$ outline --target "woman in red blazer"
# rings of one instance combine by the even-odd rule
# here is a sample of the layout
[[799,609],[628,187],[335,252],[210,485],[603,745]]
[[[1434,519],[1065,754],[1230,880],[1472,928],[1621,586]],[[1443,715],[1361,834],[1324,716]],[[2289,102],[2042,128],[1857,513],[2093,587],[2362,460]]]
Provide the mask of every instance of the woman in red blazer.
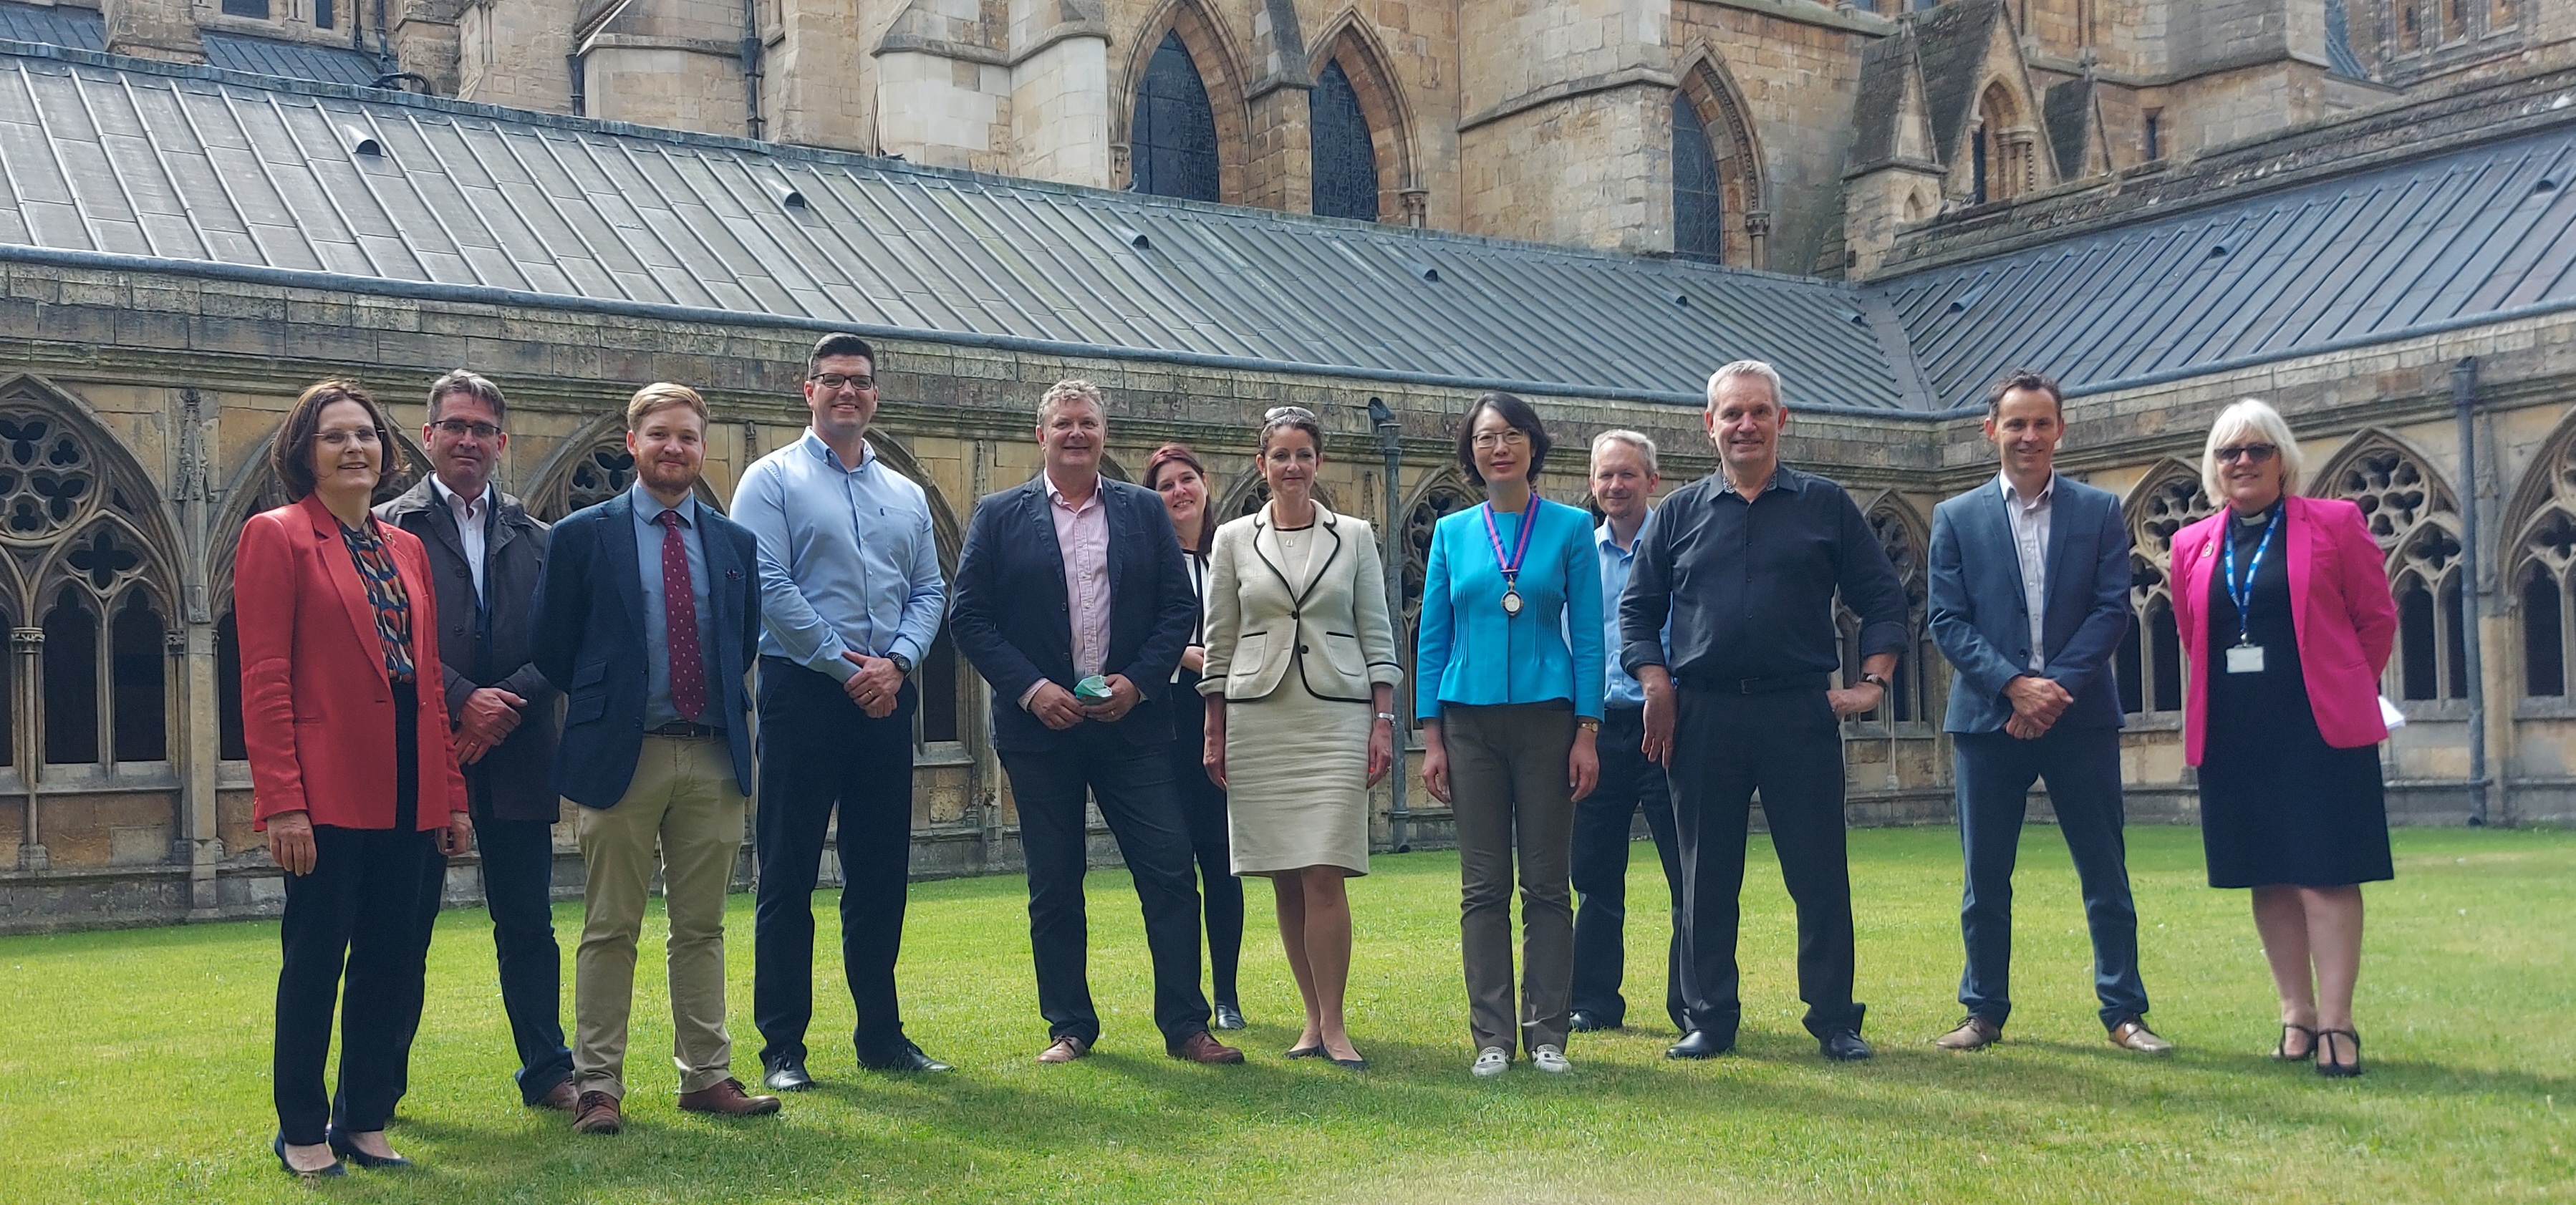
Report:
[[[414,536],[373,519],[368,508],[391,448],[390,425],[374,400],[350,383],[329,380],[304,390],[272,447],[272,466],[295,502],[250,518],[241,535],[234,571],[245,733],[254,781],[254,817],[285,877],[286,897],[273,1062],[273,1091],[280,1129],[271,1147],[287,1171],[307,1178],[342,1174],[338,1155],[365,1167],[403,1165],[382,1134],[405,1083],[409,1046],[422,1010],[426,954],[448,855],[464,853],[471,839],[467,794],[449,739],[436,634],[435,594],[424,549]],[[345,963],[346,996],[338,1095],[326,1093],[323,1072]]]
[[2283,1031],[2274,1058],[2311,1061],[2320,1075],[2359,1075],[2361,1045],[2350,1014],[2363,934],[2360,883],[2393,878],[2377,743],[2386,738],[2377,688],[2392,651],[2396,614],[2380,550],[2353,503],[2296,496],[2303,458],[2286,424],[2270,405],[2246,399],[2221,412],[2204,446],[2203,486],[2222,509],[2174,535],[2171,578],[2176,622],[2189,667],[2185,707],[2186,761],[2199,767],[2201,817],[2210,881],[2214,887],[2251,887],[2256,922],[2278,990]]

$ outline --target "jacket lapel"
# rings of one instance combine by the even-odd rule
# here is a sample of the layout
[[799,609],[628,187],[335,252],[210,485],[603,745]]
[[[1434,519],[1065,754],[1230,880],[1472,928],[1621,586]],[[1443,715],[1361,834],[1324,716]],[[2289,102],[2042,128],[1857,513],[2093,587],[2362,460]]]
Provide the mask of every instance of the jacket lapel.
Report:
[[390,683],[384,660],[374,609],[340,533],[340,522],[320,502],[318,495],[309,494],[299,502],[309,520],[317,546],[317,556],[335,588],[361,648],[373,654],[366,658],[380,682]]
[[2302,648],[2306,646],[2304,613],[2314,558],[2311,541],[2320,534],[2320,525],[2310,521],[2313,517],[2306,508],[2307,498],[2291,495],[2285,502],[2282,537],[2287,568],[2294,636]]
[[602,537],[609,545],[604,551],[612,588],[620,599],[624,613],[640,641],[645,636],[646,628],[642,602],[639,554],[634,532],[635,514],[631,496],[621,493],[604,504]]
[[1298,601],[1301,609],[1324,580],[1328,571],[1338,556],[1341,545],[1337,530],[1338,516],[1316,502],[1316,521],[1322,530],[1323,537],[1331,542],[1324,557],[1318,560],[1310,556],[1307,579],[1298,595]]
[[1110,597],[1115,600],[1122,576],[1122,558],[1119,551],[1125,546],[1124,538],[1137,520],[1126,512],[1123,498],[1111,488],[1111,482],[1104,476],[1095,487],[1102,507],[1106,537],[1105,559]]
[[[2061,583],[2069,581],[2064,560],[2070,530],[2079,522],[2089,520],[2090,516],[2078,516],[2075,512],[2074,495],[2072,491],[2066,494],[2054,494],[2055,485],[2063,483],[2052,478],[2050,535],[2044,554],[2046,573],[2042,606],[2052,611],[2055,607]],[[2088,578],[2083,584],[2083,593],[2089,597],[2092,584]]]
[[[1043,471],[1022,487],[1021,504],[1025,517],[1024,521],[1032,527],[1032,547],[1041,551],[1045,571],[1055,584],[1055,599],[1068,600],[1071,594],[1065,577],[1061,544],[1057,537],[1052,516],[1054,506]],[[1069,658],[1073,646],[1072,628],[1074,617],[1069,604],[1063,608],[1063,625],[1057,630]]]
[[520,501],[495,490],[494,494],[495,502],[488,517],[486,551],[487,567],[498,560],[501,550],[517,536],[524,509]]

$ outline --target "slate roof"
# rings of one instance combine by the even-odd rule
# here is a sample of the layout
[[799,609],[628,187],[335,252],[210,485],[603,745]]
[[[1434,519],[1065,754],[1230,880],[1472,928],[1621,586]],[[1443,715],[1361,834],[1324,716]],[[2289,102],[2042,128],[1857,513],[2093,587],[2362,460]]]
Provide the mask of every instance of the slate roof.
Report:
[[375,54],[347,47],[275,40],[205,30],[199,36],[210,66],[255,74],[339,84],[365,88],[391,70]]
[[103,51],[105,47],[104,17],[99,10],[0,2],[0,39],[51,44],[92,51]]
[[1925,106],[1931,121],[1936,157],[1946,162],[1959,146],[1961,132],[1973,119],[1993,25],[2003,19],[2003,0],[1953,0],[1915,18],[1914,37],[1919,44],[1919,67],[1925,93]]
[[2043,98],[2043,123],[2058,178],[2064,182],[2084,177],[2086,152],[2089,148],[2096,89],[2095,79],[2087,76],[2061,82],[2051,87]]
[[2088,393],[2505,319],[2518,312],[2576,307],[2576,126],[2563,124],[2541,131],[2164,215],[2012,253],[1875,283],[1895,309],[1937,405],[1965,405],[2002,369],[2023,364],[2044,367]]
[[1843,285],[1675,261],[1555,248],[973,175],[872,158],[33,47],[0,49],[0,242],[165,270],[305,276],[332,287],[860,329],[1049,351],[1697,404],[1714,365],[1752,354],[1780,363],[1798,404],[1894,409],[1905,404],[1862,297]]

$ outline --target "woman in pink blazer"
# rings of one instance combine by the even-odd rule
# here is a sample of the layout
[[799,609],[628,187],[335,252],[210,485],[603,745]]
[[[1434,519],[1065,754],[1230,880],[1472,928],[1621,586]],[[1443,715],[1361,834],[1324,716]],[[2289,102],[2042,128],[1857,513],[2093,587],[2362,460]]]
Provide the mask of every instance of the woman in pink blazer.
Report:
[[2252,888],[2255,919],[2279,993],[2283,1029],[2274,1058],[2311,1061],[2319,1075],[2359,1075],[2361,1045],[2350,1014],[2361,945],[2363,909],[2359,883],[2393,878],[2377,744],[2388,735],[2378,705],[2378,685],[2391,653],[2397,618],[2380,551],[2353,503],[2297,496],[2301,453],[2282,416],[2263,402],[2245,399],[2222,411],[2204,446],[2203,486],[2223,507],[2174,536],[2171,578],[2176,622],[2189,667],[2185,707],[2186,760],[2199,768],[2202,826],[2211,886]]

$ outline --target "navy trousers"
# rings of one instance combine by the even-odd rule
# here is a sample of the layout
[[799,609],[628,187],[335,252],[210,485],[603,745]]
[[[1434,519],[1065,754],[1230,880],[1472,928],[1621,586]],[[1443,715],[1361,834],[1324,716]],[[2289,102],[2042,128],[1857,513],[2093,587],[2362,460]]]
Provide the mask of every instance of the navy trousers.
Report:
[[1958,998],[1968,1012],[2001,1027],[2010,1014],[2012,880],[2029,788],[2043,780],[2079,878],[2095,959],[2095,979],[2102,1023],[2108,1028],[2144,1014],[2149,1006],[2138,968],[2135,908],[2125,868],[2124,818],[2117,728],[2059,728],[2028,742],[2001,732],[1954,734],[1958,813],[1967,875],[1961,912],[1966,961]]
[[1624,1025],[1626,1002],[1622,992],[1627,883],[1634,816],[1643,809],[1668,887],[1672,935],[1667,944],[1666,1012],[1676,1026],[1687,1030],[1680,975],[1683,868],[1665,769],[1642,754],[1642,708],[1608,705],[1598,740],[1599,780],[1594,792],[1576,805],[1571,852],[1571,883],[1579,899],[1575,922],[1571,1010],[1588,1013],[1611,1027]]
[[844,882],[839,903],[844,976],[857,1011],[853,1046],[863,1062],[890,1059],[904,1041],[895,976],[907,903],[913,808],[913,732],[917,690],[907,683],[890,715],[872,720],[831,677],[777,657],[763,657],[759,664],[760,800],[754,828],[758,875],[755,911],[754,1020],[764,1039],[763,1066],[807,1057],[805,1036],[813,1014],[813,894],[827,830],[838,810],[837,844]]
[[1170,1047],[1206,1030],[1211,1009],[1200,987],[1200,906],[1188,827],[1173,790],[1169,749],[1160,741],[1144,747],[1130,743],[1110,725],[1087,721],[1069,732],[1060,748],[1046,753],[1000,752],[1013,791],[1028,879],[1030,928],[1041,1014],[1049,1024],[1050,1037],[1076,1036],[1088,1044],[1097,1042],[1101,1026],[1087,979],[1087,915],[1084,888],[1088,839],[1085,797],[1094,801],[1116,840],[1139,897],[1153,971],[1154,1020]]
[[[561,957],[553,928],[551,889],[554,855],[551,821],[503,820],[477,816],[474,841],[480,853],[483,890],[492,925],[502,1000],[520,1066],[513,1075],[524,1102],[533,1105],[572,1076],[572,1062],[561,1024]],[[434,891],[423,901],[433,912],[438,904]]]

